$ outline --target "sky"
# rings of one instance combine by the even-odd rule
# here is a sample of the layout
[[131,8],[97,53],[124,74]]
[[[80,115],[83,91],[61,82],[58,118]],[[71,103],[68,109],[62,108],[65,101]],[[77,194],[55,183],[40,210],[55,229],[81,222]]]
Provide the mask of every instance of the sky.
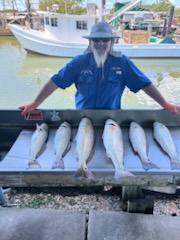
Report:
[[[114,0],[106,0],[107,5],[110,7],[116,2],[118,1]],[[179,6],[180,8],[180,0],[170,0],[172,3],[173,4],[176,6]],[[143,3],[146,4],[144,3],[151,4],[156,2],[156,0],[142,0]],[[101,0],[96,0],[98,1],[92,0],[86,0],[89,2],[99,2],[99,4]],[[119,0],[119,2],[126,2],[129,0]]]
[[[20,8],[21,10],[25,8],[24,5],[25,0],[16,0],[19,10]],[[106,0],[106,3],[108,8],[112,7],[112,5],[116,2],[118,1],[114,0]],[[170,0],[172,3],[173,4],[177,7],[180,7],[180,0]],[[142,0],[143,3],[151,4],[157,1],[158,0]],[[101,0],[87,0],[87,2],[92,3],[92,2],[95,3],[100,3]],[[31,2],[37,3],[40,1],[38,0],[31,0]],[[119,2],[126,2],[129,0],[119,0]],[[2,8],[0,5],[0,9]],[[1,4],[1,0],[0,2]]]

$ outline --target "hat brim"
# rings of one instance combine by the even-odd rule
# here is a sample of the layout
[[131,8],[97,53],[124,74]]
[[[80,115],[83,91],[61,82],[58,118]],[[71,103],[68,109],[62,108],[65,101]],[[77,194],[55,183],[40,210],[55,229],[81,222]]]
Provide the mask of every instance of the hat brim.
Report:
[[106,34],[102,33],[104,34],[100,33],[94,33],[96,34],[92,34],[85,36],[83,36],[83,38],[90,39],[97,39],[101,38],[108,39],[112,39],[119,38],[119,36]]

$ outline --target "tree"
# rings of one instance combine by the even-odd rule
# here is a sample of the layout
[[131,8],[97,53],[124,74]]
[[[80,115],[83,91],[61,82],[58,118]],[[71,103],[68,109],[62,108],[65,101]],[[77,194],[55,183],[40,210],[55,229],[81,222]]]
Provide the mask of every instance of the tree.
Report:
[[176,8],[178,9],[175,9],[175,14],[178,16],[180,16],[180,8]]
[[170,8],[171,4],[169,0],[158,0],[160,1],[156,1],[158,2],[151,5],[148,6],[148,7],[151,11],[160,12],[167,12]]
[[86,12],[86,8],[84,7],[83,6],[84,0],[40,0],[39,9],[45,11],[47,11],[48,8],[50,12],[51,11],[52,11],[54,3],[56,6],[57,4],[59,8],[60,9],[56,11],[59,13],[63,13],[76,14],[82,14]]

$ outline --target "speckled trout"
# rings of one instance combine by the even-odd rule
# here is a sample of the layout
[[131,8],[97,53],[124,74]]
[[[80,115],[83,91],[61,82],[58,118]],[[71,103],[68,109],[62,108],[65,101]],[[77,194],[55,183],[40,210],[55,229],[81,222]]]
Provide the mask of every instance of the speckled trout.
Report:
[[79,124],[76,139],[76,149],[77,157],[79,165],[79,168],[76,174],[76,176],[81,176],[89,178],[93,178],[93,176],[91,172],[89,170],[87,166],[87,162],[89,161],[92,156],[93,149],[94,143],[94,130],[93,126],[91,122],[88,118],[82,118],[82,119]]
[[170,158],[171,162],[171,169],[180,169],[180,161],[178,156],[178,152],[177,152],[175,144],[173,141],[171,134],[169,130],[166,126],[161,123],[157,122],[154,122],[153,125],[153,132],[155,140],[156,140],[161,147],[167,154]]
[[149,160],[147,153],[147,142],[145,132],[143,128],[137,123],[135,122],[131,122],[129,130],[129,138],[131,143],[134,150],[139,156],[141,160],[142,165],[145,170],[148,170],[154,168],[158,169],[158,167],[153,163]]
[[107,157],[111,159],[114,165],[115,169],[115,173],[114,177],[117,179],[124,177],[133,176],[135,176],[129,172],[130,171],[125,170],[124,165],[124,159],[123,161],[124,155],[124,147],[123,143],[122,132],[120,126],[114,120],[110,119],[108,119],[105,123],[105,125],[102,138],[103,138],[103,142],[106,150]]
[[36,129],[32,136],[31,140],[30,153],[30,160],[28,164],[29,168],[39,168],[41,167],[37,160],[37,158],[42,150],[43,147],[47,139],[48,135],[48,127],[46,123],[42,123],[41,125],[36,124]]
[[68,151],[69,151],[70,147],[71,131],[71,127],[69,123],[67,122],[63,122],[59,127],[56,132],[55,135],[54,141],[55,155],[55,160],[52,166],[53,169],[60,168],[64,168],[64,163],[63,158]]

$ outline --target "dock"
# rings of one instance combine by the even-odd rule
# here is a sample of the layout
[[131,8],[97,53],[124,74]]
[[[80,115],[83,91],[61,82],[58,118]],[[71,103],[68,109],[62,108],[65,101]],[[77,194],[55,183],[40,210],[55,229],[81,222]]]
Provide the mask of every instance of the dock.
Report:
[[9,239],[17,240],[21,239],[26,240],[30,239],[47,240],[53,240],[57,239],[70,240],[70,239],[77,240],[131,240],[152,240],[156,239],[161,240],[168,239],[179,240],[180,232],[180,217],[162,216],[155,216],[151,215],[122,213],[120,212],[100,211],[92,210],[88,212],[48,209],[17,209],[13,208],[9,209],[5,208],[0,208],[0,224],[1,240],[5,240]]

